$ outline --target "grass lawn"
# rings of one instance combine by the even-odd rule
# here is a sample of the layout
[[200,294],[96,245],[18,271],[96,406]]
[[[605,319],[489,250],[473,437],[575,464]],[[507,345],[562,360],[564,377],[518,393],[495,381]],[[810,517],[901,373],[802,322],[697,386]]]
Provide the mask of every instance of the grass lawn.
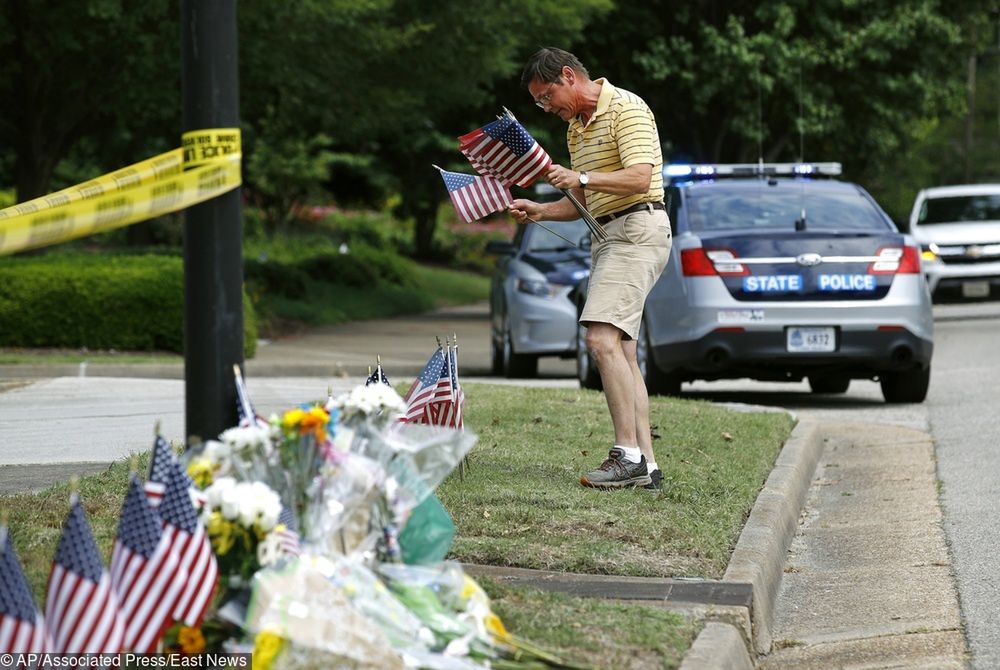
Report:
[[[609,445],[611,430],[603,394],[593,391],[466,385],[466,426],[480,435],[464,479],[453,473],[437,492],[458,526],[451,557],[465,562],[620,575],[721,577],[746,517],[793,423],[786,414],[739,414],[701,401],[653,398],[652,421],[661,437],[653,442],[665,477],[662,492],[635,490],[604,492],[582,488],[577,477],[601,462]],[[580,663],[605,668],[677,668],[702,624],[656,607],[581,599],[482,580],[510,631]],[[39,604],[67,508],[68,485],[62,484],[35,495],[22,494],[0,498],[0,510],[9,513],[11,535]],[[109,556],[127,481],[128,463],[119,462],[103,473],[82,478],[78,488],[105,561]],[[139,473],[147,470],[148,452],[137,459]]]
[[661,438],[654,440],[654,450],[664,475],[663,490],[657,493],[641,490],[600,491],[581,487],[578,476],[600,464],[611,445],[612,428],[602,392],[467,384],[466,426],[477,432],[480,440],[469,456],[470,469],[462,480],[454,472],[439,489],[439,496],[456,521],[457,531],[451,554],[464,562],[588,573],[642,576],[687,576],[721,578],[738,535],[793,423],[787,414],[737,413],[700,401],[653,397],[651,404],[652,425]]

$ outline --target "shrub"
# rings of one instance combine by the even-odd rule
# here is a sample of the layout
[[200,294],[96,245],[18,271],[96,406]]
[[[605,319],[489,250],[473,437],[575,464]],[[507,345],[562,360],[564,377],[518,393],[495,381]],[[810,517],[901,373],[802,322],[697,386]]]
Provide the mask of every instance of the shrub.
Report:
[[[138,256],[92,256],[47,255],[4,259],[0,267],[0,345],[32,347],[83,347],[95,349],[183,351],[183,260],[176,257],[148,255]],[[256,316],[244,293],[244,349],[246,357],[253,356],[256,344]]]
[[355,287],[374,286],[378,284],[390,284],[398,286],[407,286],[412,284],[412,263],[391,252],[378,250],[364,245],[349,247],[349,253],[330,252],[318,254],[298,262],[298,269],[318,281]]

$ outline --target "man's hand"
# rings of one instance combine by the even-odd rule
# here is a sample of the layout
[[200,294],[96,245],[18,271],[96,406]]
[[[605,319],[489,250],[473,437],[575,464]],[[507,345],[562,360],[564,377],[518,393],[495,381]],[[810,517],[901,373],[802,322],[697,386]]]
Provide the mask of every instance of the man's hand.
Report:
[[556,164],[552,164],[546,174],[547,181],[553,186],[559,189],[576,189],[581,187],[579,179],[579,172],[574,171]]
[[516,199],[508,206],[508,210],[518,223],[526,223],[528,218],[537,221],[542,218],[542,205],[534,201],[523,199]]

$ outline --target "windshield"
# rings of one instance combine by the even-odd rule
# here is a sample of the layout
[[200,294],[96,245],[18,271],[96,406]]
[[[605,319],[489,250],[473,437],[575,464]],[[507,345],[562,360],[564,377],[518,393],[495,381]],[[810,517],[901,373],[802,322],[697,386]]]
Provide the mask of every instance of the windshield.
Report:
[[[563,222],[544,221],[544,225],[554,233],[539,226],[532,226],[526,250],[530,252],[539,252],[568,249],[580,244],[581,239],[587,235],[589,231],[585,222],[581,218],[573,221]],[[555,233],[566,238],[561,240]],[[565,240],[572,241],[572,245]]]
[[943,223],[986,221],[993,221],[1000,220],[1000,193],[991,195],[977,195],[929,198],[924,200],[917,220],[920,225]]
[[686,204],[689,208],[688,221],[692,231],[721,231],[753,228],[795,230],[795,224],[805,209],[807,230],[885,230],[888,224],[874,204],[855,188],[817,188],[815,184],[807,182],[782,181],[774,185],[762,180],[758,182],[719,182],[689,189]]

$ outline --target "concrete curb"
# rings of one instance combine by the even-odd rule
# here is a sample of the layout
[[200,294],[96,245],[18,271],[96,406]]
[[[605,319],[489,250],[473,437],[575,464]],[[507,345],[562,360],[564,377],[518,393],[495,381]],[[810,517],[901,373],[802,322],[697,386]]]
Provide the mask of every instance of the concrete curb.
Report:
[[748,653],[742,636],[733,625],[719,622],[709,622],[699,634],[680,665],[680,670],[753,670],[754,666]]
[[783,447],[742,531],[723,579],[724,582],[751,583],[753,591],[753,603],[751,609],[752,633],[750,641],[746,641],[737,628],[722,622],[709,622],[699,635],[681,666],[682,670],[712,670],[718,668],[753,668],[755,655],[769,653],[772,643],[771,628],[776,600],[781,583],[786,554],[798,526],[798,519],[824,446],[823,434],[817,422],[804,420],[798,423]]

